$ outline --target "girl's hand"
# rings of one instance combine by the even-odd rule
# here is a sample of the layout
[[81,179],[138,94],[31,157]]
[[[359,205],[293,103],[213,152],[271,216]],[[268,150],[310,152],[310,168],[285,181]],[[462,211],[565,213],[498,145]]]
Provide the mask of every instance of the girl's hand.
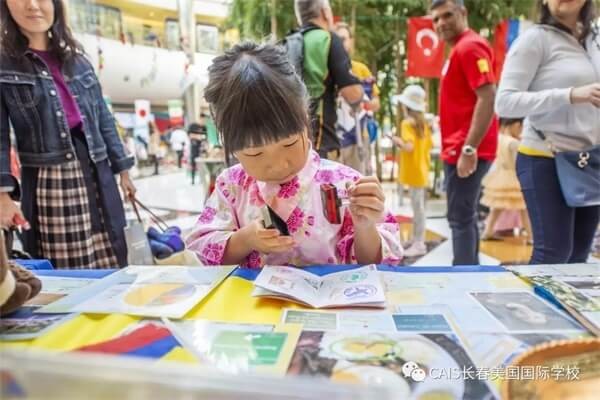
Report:
[[137,190],[134,185],[130,178],[129,173],[128,171],[124,171],[120,173],[120,183],[121,189],[126,200],[127,201],[134,197],[137,191]]
[[248,246],[252,249],[264,254],[277,253],[283,253],[292,250],[295,244],[295,242],[291,236],[282,236],[280,232],[276,229],[265,229],[260,219],[243,228]]
[[402,148],[404,144],[401,138],[400,138],[396,136],[393,136],[391,137],[393,142],[397,147]]
[[30,229],[29,223],[24,217],[21,211],[17,205],[10,197],[7,193],[0,193],[0,229],[7,229],[12,227],[17,226],[21,227],[27,230]]
[[350,204],[349,209],[356,229],[369,228],[382,221],[384,217],[384,209],[385,196],[381,185],[376,176],[367,176],[360,179],[353,185],[348,188],[348,193],[350,200]]

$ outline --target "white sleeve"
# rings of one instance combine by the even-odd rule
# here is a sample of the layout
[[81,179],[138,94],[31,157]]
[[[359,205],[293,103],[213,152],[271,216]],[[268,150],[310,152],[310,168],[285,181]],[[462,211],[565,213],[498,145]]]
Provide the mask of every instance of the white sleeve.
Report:
[[528,30],[520,36],[510,49],[506,59],[496,99],[495,109],[498,115],[504,118],[522,118],[533,115],[551,112],[563,106],[570,104],[570,96],[571,88],[541,90],[536,92],[530,91],[530,87],[537,73],[539,68],[547,57],[545,45],[549,39],[545,30],[533,27]]

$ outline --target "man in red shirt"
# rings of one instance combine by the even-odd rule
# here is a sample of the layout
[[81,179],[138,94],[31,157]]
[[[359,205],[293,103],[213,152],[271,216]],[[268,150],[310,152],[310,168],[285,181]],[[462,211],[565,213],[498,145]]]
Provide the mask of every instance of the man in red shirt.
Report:
[[463,0],[433,0],[431,8],[434,26],[439,36],[453,47],[442,73],[440,93],[440,119],[442,138],[442,152],[441,157],[444,162],[448,209],[447,216],[452,232],[454,258],[453,265],[479,265],[479,235],[477,223],[477,208],[481,191],[481,182],[496,154],[498,130],[498,122],[494,112],[496,81],[493,69],[493,55],[491,47],[484,39],[468,27],[467,12]]

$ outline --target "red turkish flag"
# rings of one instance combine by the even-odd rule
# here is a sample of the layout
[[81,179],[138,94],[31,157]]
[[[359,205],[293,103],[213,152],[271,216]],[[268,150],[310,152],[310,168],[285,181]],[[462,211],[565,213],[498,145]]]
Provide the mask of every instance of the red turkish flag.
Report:
[[444,44],[435,32],[432,19],[429,17],[416,17],[408,19],[407,53],[408,65],[406,76],[428,78],[439,78],[444,64]]

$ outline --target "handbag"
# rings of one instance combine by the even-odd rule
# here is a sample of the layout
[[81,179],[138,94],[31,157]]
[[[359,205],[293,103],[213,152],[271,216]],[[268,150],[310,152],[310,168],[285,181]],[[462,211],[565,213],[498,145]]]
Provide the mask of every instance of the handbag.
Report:
[[[4,242],[7,254],[9,259],[15,259],[28,260],[32,259],[31,255],[23,250],[16,249],[14,246],[14,235],[19,233],[15,227],[7,229],[2,229],[4,236]],[[21,238],[19,235],[18,237],[20,240]]]
[[557,151],[554,145],[549,141],[544,133],[534,128],[533,128],[539,137],[548,144],[550,150],[553,154],[560,186],[567,205],[575,208],[579,207],[600,206],[600,144],[580,151]]
[[153,260],[152,264],[165,266],[170,265],[197,266],[202,265],[196,255],[191,251],[187,249],[181,235],[181,231],[179,227],[175,226],[169,226],[164,220],[154,213],[151,209],[140,202],[137,198],[133,197],[131,201],[138,220],[141,221],[141,217],[138,210],[138,207],[142,209],[149,214],[150,218],[157,228],[151,226],[144,234],[146,243],[148,244],[150,256]]
[[130,222],[125,229],[125,233],[128,252],[128,265],[154,265],[154,259],[151,251],[150,244],[145,231],[143,221],[139,213],[136,202],[132,197],[131,202],[138,221]]

